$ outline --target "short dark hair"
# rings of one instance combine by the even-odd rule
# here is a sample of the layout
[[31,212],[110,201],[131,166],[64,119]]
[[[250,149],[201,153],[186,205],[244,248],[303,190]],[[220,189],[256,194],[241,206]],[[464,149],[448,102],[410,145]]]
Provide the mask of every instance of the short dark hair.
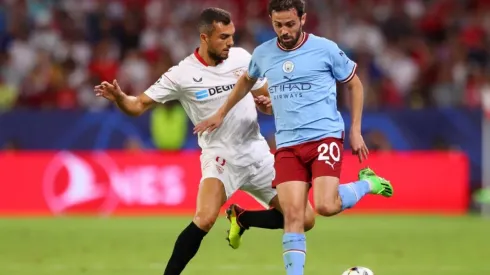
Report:
[[268,7],[268,12],[271,17],[273,11],[277,12],[290,10],[291,9],[296,9],[298,16],[301,17],[306,13],[306,4],[304,0],[269,0]]
[[211,7],[212,8],[207,8],[202,11],[199,18],[199,23],[198,25],[200,34],[201,33],[211,33],[214,29],[213,23],[222,23],[225,25],[227,25],[231,23],[231,14],[227,11],[219,8]]

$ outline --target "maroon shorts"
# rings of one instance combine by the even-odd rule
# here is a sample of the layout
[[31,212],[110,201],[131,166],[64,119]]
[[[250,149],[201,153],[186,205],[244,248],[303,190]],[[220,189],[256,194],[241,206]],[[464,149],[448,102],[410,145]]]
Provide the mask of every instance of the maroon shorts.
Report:
[[284,182],[291,181],[302,181],[312,183],[313,179],[322,176],[328,176],[340,178],[341,168],[343,157],[343,139],[333,138],[326,138],[320,140],[278,149],[275,153],[275,165],[276,175],[272,185],[274,187]]

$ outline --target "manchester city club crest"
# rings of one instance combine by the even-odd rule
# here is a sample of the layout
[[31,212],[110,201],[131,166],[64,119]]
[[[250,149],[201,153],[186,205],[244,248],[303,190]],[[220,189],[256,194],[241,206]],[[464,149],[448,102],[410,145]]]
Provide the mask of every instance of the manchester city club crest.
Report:
[[290,61],[286,61],[285,63],[284,61],[283,68],[282,66],[284,72],[287,73],[291,73],[294,69],[294,63]]

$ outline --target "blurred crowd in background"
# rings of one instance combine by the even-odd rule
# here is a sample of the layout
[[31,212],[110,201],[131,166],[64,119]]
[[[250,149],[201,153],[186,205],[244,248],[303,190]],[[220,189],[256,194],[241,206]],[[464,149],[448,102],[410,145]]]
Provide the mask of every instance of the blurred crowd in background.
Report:
[[[191,53],[199,44],[196,17],[204,7],[217,6],[231,11],[237,31],[234,43],[252,52],[255,46],[274,37],[267,11],[267,0],[8,0],[2,0],[0,6],[0,111],[15,108],[48,108],[100,110],[111,107],[106,101],[94,97],[93,87],[101,82],[117,79],[125,93],[140,94],[170,67]],[[366,108],[403,107],[413,108],[463,106],[478,108],[488,103],[490,92],[489,50],[490,46],[490,0],[308,0],[306,31],[334,40],[359,65],[358,74],[364,83],[366,96]],[[348,93],[339,92],[339,107],[347,107]]]

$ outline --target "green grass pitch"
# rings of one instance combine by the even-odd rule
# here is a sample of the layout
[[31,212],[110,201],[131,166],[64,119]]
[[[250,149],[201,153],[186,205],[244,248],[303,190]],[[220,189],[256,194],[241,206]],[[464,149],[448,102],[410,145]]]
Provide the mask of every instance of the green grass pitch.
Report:
[[[475,275],[490,274],[490,220],[474,217],[394,216],[368,216],[342,215],[334,218],[318,218],[316,227],[307,234],[307,255],[306,274],[339,275],[350,266],[359,265],[370,267],[377,275]],[[149,217],[145,218],[68,218],[0,219],[0,275],[51,275],[62,274],[77,275],[81,274],[104,275],[162,274],[177,235],[189,222],[190,218]],[[230,249],[225,240],[225,233],[228,224],[222,217],[205,239],[198,254],[191,262],[183,274],[242,275],[258,274],[285,275],[282,259],[281,231],[253,229],[246,233],[242,247],[237,250]]]

